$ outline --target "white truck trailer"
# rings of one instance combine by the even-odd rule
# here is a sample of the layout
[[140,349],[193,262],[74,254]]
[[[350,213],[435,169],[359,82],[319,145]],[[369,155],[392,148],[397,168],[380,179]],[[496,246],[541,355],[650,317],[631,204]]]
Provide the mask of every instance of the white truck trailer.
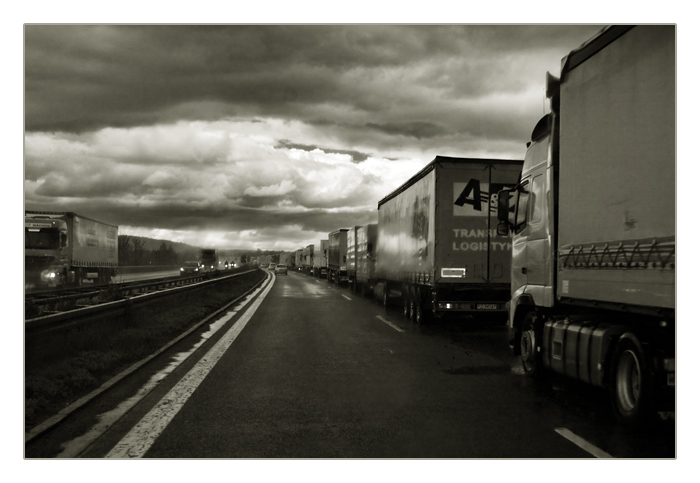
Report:
[[615,412],[624,422],[641,423],[654,411],[674,411],[675,389],[675,109],[675,26],[617,26],[607,28],[564,58],[559,79],[547,74],[547,94],[552,109],[534,128],[525,159],[522,176],[516,188],[499,193],[499,232],[513,235],[511,299],[509,305],[509,325],[513,352],[521,357],[524,371],[533,378],[547,369],[608,389]]
[[328,240],[320,240],[318,245],[315,245],[314,249],[313,268],[313,275],[318,278],[327,278],[327,266],[328,244]]
[[116,273],[118,268],[118,227],[71,212],[25,211],[24,225],[25,239],[25,288],[46,288],[70,285],[97,284],[107,284]]
[[498,192],[517,183],[523,161],[494,159],[457,158],[438,156],[422,170],[378,203],[377,258],[375,296],[386,305],[392,300],[401,300],[406,316],[419,323],[428,315],[442,316],[446,313],[466,314],[484,318],[506,318],[506,303],[510,297],[510,259],[511,241],[509,237],[496,235],[496,213]]

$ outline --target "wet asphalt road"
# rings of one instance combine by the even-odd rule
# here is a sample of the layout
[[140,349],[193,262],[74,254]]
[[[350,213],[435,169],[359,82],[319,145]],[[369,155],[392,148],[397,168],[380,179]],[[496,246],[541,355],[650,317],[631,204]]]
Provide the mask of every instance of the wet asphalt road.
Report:
[[[481,324],[477,321],[442,320],[426,326],[416,326],[403,318],[398,308],[387,309],[346,289],[300,273],[277,276],[274,285],[233,343],[227,349],[142,456],[150,458],[592,458],[598,455],[627,458],[672,458],[675,454],[674,423],[659,424],[634,432],[619,426],[610,414],[604,392],[557,377],[537,385],[526,379],[507,346],[505,326]],[[215,342],[204,344],[191,363],[185,364],[91,446],[82,457],[104,457],[143,417]],[[220,330],[216,338],[235,325],[243,310]],[[571,441],[580,437],[581,445]]]

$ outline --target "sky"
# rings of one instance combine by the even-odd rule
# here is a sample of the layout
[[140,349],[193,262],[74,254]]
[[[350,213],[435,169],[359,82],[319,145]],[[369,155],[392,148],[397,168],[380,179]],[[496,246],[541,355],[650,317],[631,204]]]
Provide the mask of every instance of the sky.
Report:
[[377,202],[438,156],[522,159],[531,130],[545,111],[544,84],[546,71],[558,74],[562,57],[597,33],[603,26],[599,25],[29,25],[24,26],[24,206],[30,210],[71,211],[119,226],[119,232],[224,249],[294,250],[319,241],[336,229],[377,222]]

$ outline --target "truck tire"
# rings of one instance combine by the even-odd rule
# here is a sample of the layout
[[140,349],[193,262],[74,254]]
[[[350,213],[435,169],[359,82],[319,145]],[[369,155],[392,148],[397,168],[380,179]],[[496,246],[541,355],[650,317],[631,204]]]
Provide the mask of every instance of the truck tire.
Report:
[[651,385],[650,374],[642,351],[632,339],[622,339],[617,345],[613,354],[611,370],[611,382],[610,393],[612,405],[618,419],[626,424],[634,425],[645,419],[649,414]]
[[423,307],[422,306],[420,302],[419,301],[416,305],[415,320],[416,324],[419,325],[425,324],[427,321],[427,316],[425,308]]
[[537,314],[534,312],[530,312],[525,316],[520,337],[520,352],[522,365],[525,375],[531,379],[537,379],[542,375],[543,369],[541,354],[536,348],[540,343],[540,331],[536,324]]

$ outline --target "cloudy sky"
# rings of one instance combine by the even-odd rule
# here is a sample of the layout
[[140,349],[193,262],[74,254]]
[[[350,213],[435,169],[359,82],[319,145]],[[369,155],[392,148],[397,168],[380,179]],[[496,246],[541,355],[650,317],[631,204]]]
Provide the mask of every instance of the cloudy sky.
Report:
[[293,250],[320,240],[335,229],[376,222],[377,202],[438,155],[522,159],[531,128],[543,114],[545,72],[558,73],[562,57],[600,31],[602,25],[24,25],[24,31],[24,208],[73,211],[119,225],[121,234],[132,234],[221,248]]

